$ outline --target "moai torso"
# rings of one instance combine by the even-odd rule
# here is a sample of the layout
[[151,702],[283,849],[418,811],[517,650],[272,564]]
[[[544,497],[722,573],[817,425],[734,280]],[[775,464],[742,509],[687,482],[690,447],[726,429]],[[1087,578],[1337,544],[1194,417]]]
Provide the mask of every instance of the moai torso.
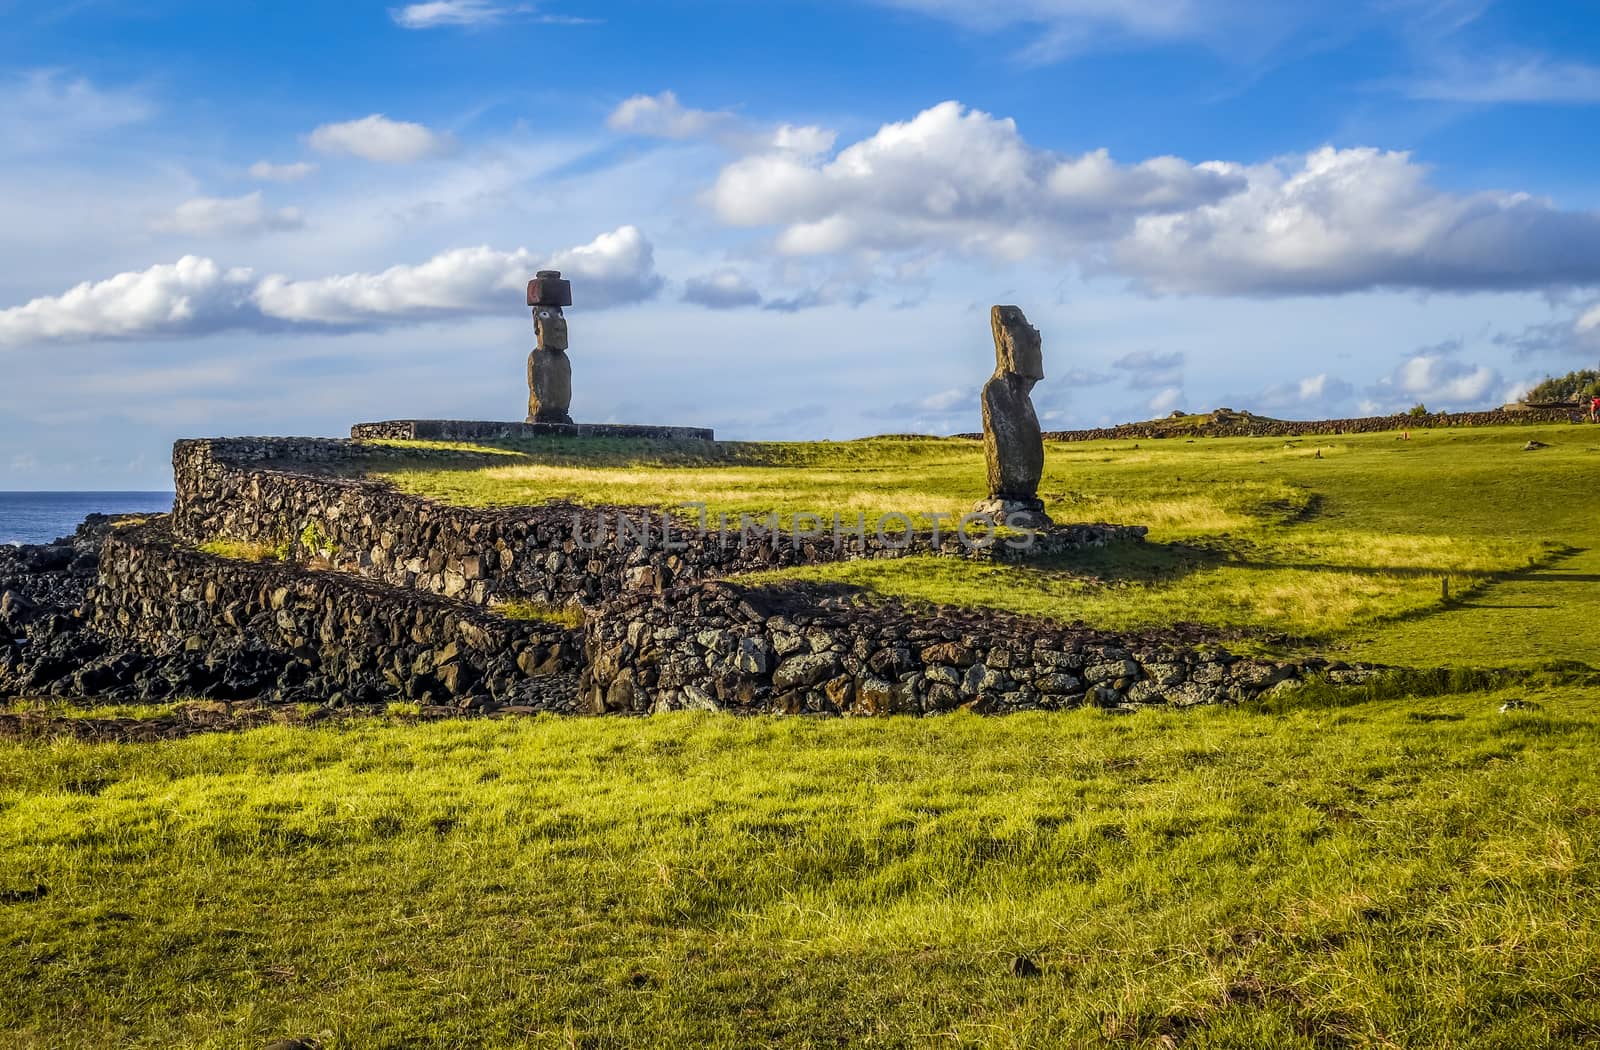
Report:
[[1041,339],[1038,330],[1029,325],[1022,311],[1016,306],[994,306],[990,314],[998,367],[982,391],[982,406],[986,463],[991,499],[1038,505],[1037,492],[1044,465],[1042,434],[1030,396],[1032,388],[1043,376]]
[[529,404],[527,422],[571,424],[572,371],[568,354],[568,331],[562,308],[571,305],[570,283],[560,278],[560,271],[541,271],[528,287],[528,305],[533,308],[537,345],[528,358]]

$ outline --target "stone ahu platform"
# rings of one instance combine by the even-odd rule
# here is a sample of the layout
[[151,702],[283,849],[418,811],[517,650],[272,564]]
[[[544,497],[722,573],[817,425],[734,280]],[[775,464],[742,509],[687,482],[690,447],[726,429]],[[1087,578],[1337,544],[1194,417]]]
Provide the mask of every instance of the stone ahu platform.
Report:
[[[86,525],[74,540],[31,548],[0,548],[0,696],[148,702],[180,697],[366,707],[406,701],[428,711],[643,713],[699,707],[741,713],[840,715],[931,714],[962,708],[990,713],[1092,706],[1116,709],[1245,701],[1307,676],[1359,682],[1377,670],[1308,660],[1274,661],[1231,655],[1225,636],[1201,629],[1112,633],[985,610],[901,604],[861,590],[783,582],[748,587],[737,578],[755,570],[865,558],[974,556],[947,537],[897,546],[869,533],[840,543],[782,534],[746,546],[724,531],[665,535],[660,510],[561,504],[485,509],[434,504],[365,475],[369,467],[459,453],[340,440],[279,438],[184,441],[174,448],[176,501],[172,515]],[[1143,528],[1101,524],[1058,527],[1042,545],[1058,556],[1143,539]],[[646,536],[620,526],[622,515],[655,515]]]
[[571,424],[451,420],[395,420],[355,424],[351,429],[351,438],[359,440],[385,440],[481,441],[536,437],[615,438],[670,440],[716,440],[712,428],[619,424]]

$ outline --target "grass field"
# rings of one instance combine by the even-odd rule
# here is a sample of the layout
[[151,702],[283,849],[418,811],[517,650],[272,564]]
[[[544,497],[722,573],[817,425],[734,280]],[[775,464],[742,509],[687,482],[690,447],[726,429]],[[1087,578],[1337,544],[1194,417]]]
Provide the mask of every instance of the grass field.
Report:
[[[1592,790],[1600,706],[1592,692],[1550,687],[1332,707],[1293,703],[1274,713],[1237,709],[1115,718],[1101,713],[856,722],[669,716],[645,720],[532,720],[411,725],[377,722],[196,737],[157,746],[0,743],[0,1025],[12,1047],[247,1047],[286,1037],[315,1037],[329,1047],[1037,1046],[1573,1047],[1600,1036],[1600,809]],[[1510,697],[1537,701],[1537,710],[1497,713]]]
[[[805,569],[787,575],[855,583],[882,594],[939,602],[985,605],[1112,628],[1189,621],[1289,636],[1261,647],[1300,646],[1403,665],[1541,665],[1565,661],[1596,662],[1600,637],[1600,427],[1564,426],[1440,430],[1307,439],[1216,439],[1052,444],[1040,493],[1058,521],[1111,521],[1151,526],[1147,546],[1008,568],[933,558],[861,562]],[[847,443],[671,445],[549,443],[499,448],[505,464],[485,466],[481,454],[452,465],[431,460],[381,474],[406,492],[468,505],[514,505],[560,498],[581,502],[663,505],[702,501],[714,513],[855,513],[962,514],[985,493],[981,446],[972,440],[880,439]],[[1524,452],[1530,438],[1551,447]]]
[[[1470,671],[1392,677],[1355,691],[1315,685],[1259,705],[1223,709],[831,721],[678,715],[641,719],[418,722],[399,704],[384,717],[138,744],[0,740],[0,1030],[14,1047],[258,1047],[288,1037],[341,1047],[1573,1047],[1600,1043],[1600,695],[1578,665],[1600,662],[1600,532],[1594,511],[1600,427],[1420,432],[1291,442],[1241,439],[1051,446],[1044,490],[1056,518],[1150,523],[1151,543],[1023,568],[921,558],[803,570],[908,598],[990,605],[1114,626],[1189,620],[1257,631],[1259,648],[1305,647],[1414,667],[1562,666],[1525,680]],[[500,506],[557,498],[656,505],[694,499],[731,512],[960,512],[982,494],[981,452],[971,441],[887,440],[809,445],[554,443],[419,461],[385,475],[403,489],[450,501]],[[96,711],[33,705],[32,711],[80,719]],[[101,711],[137,719],[164,708]]]

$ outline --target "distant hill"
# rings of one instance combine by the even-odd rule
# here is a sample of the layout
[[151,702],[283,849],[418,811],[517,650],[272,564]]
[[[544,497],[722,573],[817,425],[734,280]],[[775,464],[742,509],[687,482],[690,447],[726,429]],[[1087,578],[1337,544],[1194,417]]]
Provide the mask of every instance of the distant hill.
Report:
[[1063,441],[1227,437],[1295,437],[1468,426],[1485,426],[1573,422],[1581,421],[1583,414],[1574,407],[1557,409],[1522,407],[1478,412],[1403,414],[1308,421],[1284,420],[1224,407],[1205,414],[1176,414],[1158,419],[1109,427],[1045,432],[1045,440]]

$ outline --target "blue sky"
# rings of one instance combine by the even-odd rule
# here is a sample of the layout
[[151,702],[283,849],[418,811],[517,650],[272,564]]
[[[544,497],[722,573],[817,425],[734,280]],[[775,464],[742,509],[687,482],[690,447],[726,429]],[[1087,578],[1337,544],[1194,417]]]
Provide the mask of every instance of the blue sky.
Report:
[[1048,378],[1034,394],[1049,427],[1087,426],[1223,404],[1292,417],[1499,404],[1531,380],[1600,359],[1600,13],[1591,4],[1421,0],[1267,3],[1224,0],[708,0],[382,3],[0,2],[0,488],[164,488],[170,441],[181,436],[250,433],[340,434],[355,420],[403,417],[519,418],[531,325],[517,285],[550,264],[573,277],[574,415],[582,419],[708,425],[733,438],[845,438],[888,431],[977,429],[976,393],[993,364],[985,311],[991,302],[1018,302],[1044,334]]

